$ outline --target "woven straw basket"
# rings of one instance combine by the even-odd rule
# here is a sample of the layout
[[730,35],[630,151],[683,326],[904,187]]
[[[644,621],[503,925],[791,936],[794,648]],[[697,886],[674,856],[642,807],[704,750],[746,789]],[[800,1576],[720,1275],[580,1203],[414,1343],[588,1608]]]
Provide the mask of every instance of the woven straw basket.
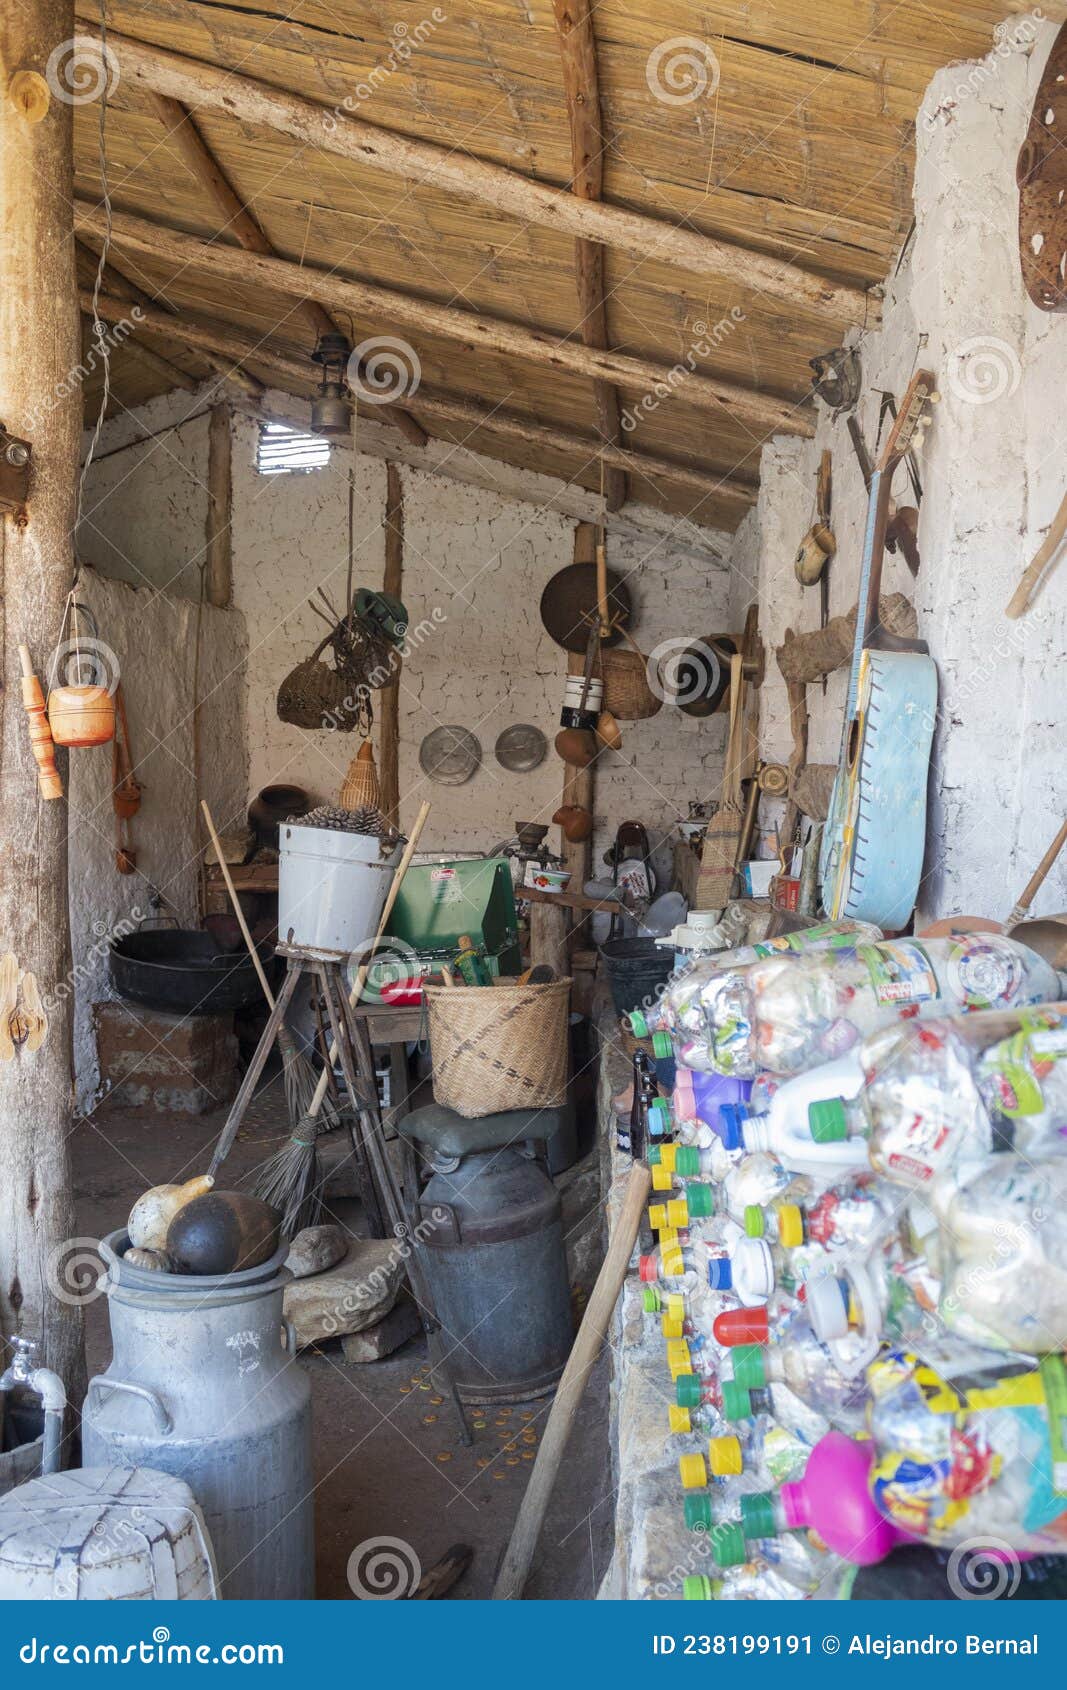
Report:
[[[603,695],[602,708],[620,720],[633,721],[650,718],[660,712],[664,700],[651,690],[648,679],[648,661],[639,650],[603,646],[594,660],[591,676],[603,681]],[[569,672],[576,675],[582,673],[583,661],[579,656],[569,662]]]
[[568,1021],[570,978],[541,985],[425,988],[435,1101],[469,1119],[510,1110],[558,1107],[565,1103],[568,1075]]

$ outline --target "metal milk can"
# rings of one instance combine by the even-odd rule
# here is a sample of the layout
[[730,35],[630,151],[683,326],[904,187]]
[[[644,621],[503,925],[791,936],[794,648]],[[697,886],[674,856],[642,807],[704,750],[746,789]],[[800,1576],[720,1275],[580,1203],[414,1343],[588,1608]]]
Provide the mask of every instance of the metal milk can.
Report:
[[229,1599],[302,1599],[314,1596],[313,1494],[309,1379],[297,1363],[292,1331],[283,1349],[283,1291],[291,1276],[283,1265],[288,1245],[259,1267],[219,1277],[166,1274],[130,1267],[122,1258],[129,1238],[120,1230],[101,1242],[114,1355],[106,1371],[90,1381],[83,1416],[83,1460],[85,1467],[150,1467],[184,1479],[201,1507],[215,1548],[222,1596]]

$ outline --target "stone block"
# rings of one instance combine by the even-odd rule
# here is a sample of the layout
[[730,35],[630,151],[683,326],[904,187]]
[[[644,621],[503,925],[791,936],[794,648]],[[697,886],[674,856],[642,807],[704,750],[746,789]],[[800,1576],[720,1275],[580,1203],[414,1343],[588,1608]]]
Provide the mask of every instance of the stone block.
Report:
[[236,1092],[238,1047],[231,1016],[185,1016],[165,1014],[117,1001],[106,1001],[95,1004],[93,1012],[101,1077],[113,1101],[125,1107],[142,1107],[198,1115],[229,1104]]
[[378,1323],[359,1332],[349,1334],[342,1338],[342,1348],[346,1362],[364,1364],[381,1360],[391,1354],[419,1331],[419,1319],[414,1305],[407,1297],[399,1299],[390,1312]]
[[291,1282],[284,1291],[284,1316],[294,1324],[298,1348],[364,1330],[382,1321],[394,1305],[404,1273],[404,1260],[396,1240],[373,1240],[353,1239],[344,1260],[322,1273]]

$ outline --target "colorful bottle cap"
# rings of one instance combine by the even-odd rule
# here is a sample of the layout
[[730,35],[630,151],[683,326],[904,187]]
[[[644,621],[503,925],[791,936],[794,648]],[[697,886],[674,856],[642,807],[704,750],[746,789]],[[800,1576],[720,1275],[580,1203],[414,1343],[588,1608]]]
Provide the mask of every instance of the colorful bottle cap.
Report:
[[727,1291],[731,1289],[733,1284],[732,1264],[728,1257],[716,1257],[710,1259],[708,1263],[708,1280],[710,1288],[714,1290]]
[[778,1535],[775,1511],[775,1498],[773,1493],[757,1493],[742,1496],[740,1500],[741,1525],[747,1540],[754,1540]]
[[763,1209],[758,1205],[752,1204],[745,1207],[743,1221],[746,1235],[751,1238],[763,1238],[766,1228],[766,1222]]
[[631,1031],[634,1037],[638,1039],[645,1039],[649,1037],[649,1028],[645,1017],[641,1011],[635,1010],[630,1012],[628,1017]]
[[770,1322],[768,1311],[766,1307],[728,1309],[717,1315],[713,1323],[713,1334],[718,1343],[727,1347],[742,1345],[765,1344],[769,1342]]
[[792,1249],[802,1246],[805,1240],[805,1230],[803,1213],[796,1204],[780,1204],[777,1210],[779,1240],[782,1246]]
[[766,1350],[756,1345],[734,1347],[731,1357],[733,1368],[733,1380],[750,1391],[762,1389],[767,1385],[766,1362]]
[[690,1219],[690,1208],[687,1198],[678,1198],[673,1200],[668,1200],[666,1205],[667,1225],[669,1229],[684,1230],[688,1228]]
[[715,1599],[722,1588],[722,1581],[713,1581],[703,1574],[687,1575],[683,1582],[683,1600],[708,1600]]
[[845,1141],[849,1137],[845,1102],[840,1097],[813,1101],[809,1104],[808,1115],[809,1132],[816,1143],[825,1144]]
[[847,1336],[849,1329],[849,1290],[846,1282],[838,1279],[834,1274],[820,1274],[805,1283],[805,1300],[808,1316],[818,1339],[827,1343]]
[[680,1176],[688,1178],[698,1177],[701,1171],[700,1154],[699,1149],[694,1146],[675,1146],[675,1172]]
[[718,1567],[725,1569],[736,1566],[744,1565],[748,1559],[749,1553],[741,1525],[736,1522],[728,1522],[712,1527],[710,1534],[710,1540],[713,1557]]
[[744,1124],[748,1117],[746,1105],[725,1103],[719,1108],[719,1135],[726,1149],[733,1150],[744,1147]]
[[662,1273],[665,1278],[679,1278],[685,1273],[685,1260],[682,1247],[676,1242],[673,1233],[669,1237],[665,1233],[661,1238],[660,1261]]
[[669,1059],[674,1055],[673,1042],[669,1033],[663,1029],[655,1031],[652,1035],[652,1047],[654,1057],[661,1061]]
[[[668,1226],[659,1233],[659,1241],[661,1252],[668,1246],[677,1246],[680,1254],[679,1232],[677,1228],[673,1228]],[[679,1267],[677,1271],[682,1272],[683,1268]]]
[[714,1189],[708,1184],[695,1182],[687,1186],[686,1201],[690,1218],[704,1218],[714,1215],[716,1206]]
[[660,1312],[661,1302],[659,1291],[654,1285],[646,1285],[642,1292],[642,1307],[644,1313],[653,1314]]
[[690,1434],[693,1430],[690,1410],[677,1404],[671,1404],[668,1409],[669,1425],[672,1433],[683,1435]]
[[669,1137],[673,1124],[671,1114],[668,1106],[664,1100],[660,1099],[650,1104],[647,1113],[648,1132],[650,1137],[659,1140]]
[[724,1417],[732,1421],[748,1419],[753,1417],[753,1407],[748,1389],[738,1382],[732,1380],[722,1382],[721,1388]]
[[704,1456],[698,1454],[686,1454],[679,1457],[679,1473],[683,1487],[688,1490],[701,1490],[707,1486],[708,1478]]
[[663,1192],[673,1190],[674,1176],[670,1169],[660,1164],[651,1165],[652,1187],[654,1191]]
[[689,1373],[680,1373],[675,1379],[676,1400],[679,1407],[688,1409],[699,1408],[703,1400],[703,1389],[701,1381],[697,1374]]
[[739,1440],[735,1435],[710,1439],[708,1446],[708,1464],[713,1477],[720,1478],[739,1476],[744,1472],[743,1451]]
[[659,1279],[660,1273],[660,1266],[657,1252],[639,1256],[639,1277],[642,1282],[648,1284],[653,1283]]
[[667,1205],[662,1203],[651,1205],[648,1212],[649,1227],[655,1232],[660,1232],[668,1227]]
[[657,1158],[661,1166],[673,1172],[677,1171],[676,1162],[678,1147],[671,1142],[657,1147]]
[[662,1146],[657,1144],[649,1146],[646,1159],[650,1168],[654,1168],[661,1165]]
[[692,1373],[692,1361],[688,1344],[683,1340],[669,1340],[667,1348],[668,1367],[672,1378],[676,1379],[683,1374]]
[[704,1533],[710,1532],[715,1524],[711,1499],[707,1494],[689,1494],[684,1498],[683,1509],[685,1526],[690,1531]]
[[685,1326],[684,1317],[680,1318],[668,1313],[663,1315],[661,1323],[662,1336],[668,1341],[682,1339],[685,1335]]
[[684,1319],[686,1315],[686,1300],[684,1295],[679,1293],[669,1293],[666,1299],[665,1306],[667,1314],[675,1318]]

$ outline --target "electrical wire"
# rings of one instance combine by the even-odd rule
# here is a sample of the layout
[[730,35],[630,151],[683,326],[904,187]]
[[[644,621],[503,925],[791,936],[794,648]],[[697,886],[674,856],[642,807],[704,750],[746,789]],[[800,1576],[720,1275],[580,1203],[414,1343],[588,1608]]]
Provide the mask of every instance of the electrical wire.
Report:
[[[92,292],[93,331],[103,364],[103,386],[94,429],[81,470],[78,483],[75,525],[75,535],[81,522],[84,492],[88,470],[93,460],[110,399],[110,352],[104,328],[99,318],[98,305],[112,239],[112,209],[108,180],[106,146],[106,127],[108,92],[107,0],[100,0],[100,46],[103,72],[99,105],[98,148],[100,187],[105,216],[105,231]],[[78,576],[75,564],[75,582]]]

